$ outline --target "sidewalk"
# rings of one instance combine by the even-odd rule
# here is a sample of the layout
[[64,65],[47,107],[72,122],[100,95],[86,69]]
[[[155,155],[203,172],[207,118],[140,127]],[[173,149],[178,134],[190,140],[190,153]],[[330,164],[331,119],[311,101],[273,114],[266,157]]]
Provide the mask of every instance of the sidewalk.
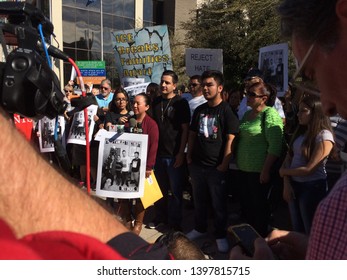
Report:
[[[221,260],[228,259],[228,254],[223,254],[218,252],[216,244],[212,234],[213,228],[213,221],[212,216],[209,220],[209,231],[206,237],[199,239],[195,241],[204,253],[210,256],[214,259]],[[157,238],[167,231],[167,229],[164,225],[160,226],[156,229],[151,229],[147,228],[148,223],[154,219],[154,210],[152,206],[147,208],[143,228],[140,234],[140,236],[148,242],[151,243],[155,242]],[[280,203],[272,215],[271,224],[272,228],[273,227],[290,230],[289,215],[286,203]],[[183,215],[184,219],[182,225],[183,233],[187,233],[193,229],[194,223],[194,211],[190,201],[185,198],[184,200]],[[229,197],[228,204],[228,225],[238,224],[242,222],[238,215],[238,204]]]

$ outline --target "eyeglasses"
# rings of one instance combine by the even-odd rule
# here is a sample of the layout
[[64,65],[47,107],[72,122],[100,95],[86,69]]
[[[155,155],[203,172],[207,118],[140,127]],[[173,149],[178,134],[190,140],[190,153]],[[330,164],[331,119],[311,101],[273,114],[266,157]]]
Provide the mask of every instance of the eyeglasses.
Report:
[[193,83],[188,85],[190,86],[188,87],[195,87],[201,84],[197,83]]
[[260,98],[265,96],[267,95],[259,95],[253,92],[249,91],[247,91],[246,94],[248,97]]
[[110,88],[101,86],[100,89],[109,90],[110,90]]
[[118,102],[122,102],[122,101],[126,102],[128,100],[124,98],[119,98],[114,101]]
[[315,80],[312,80],[305,76],[305,74],[303,70],[306,63],[308,59],[311,54],[315,44],[313,43],[309,48],[302,61],[298,68],[294,74],[292,80],[289,84],[297,88],[302,91],[307,93],[316,95],[320,95],[320,90],[319,92],[318,86]]

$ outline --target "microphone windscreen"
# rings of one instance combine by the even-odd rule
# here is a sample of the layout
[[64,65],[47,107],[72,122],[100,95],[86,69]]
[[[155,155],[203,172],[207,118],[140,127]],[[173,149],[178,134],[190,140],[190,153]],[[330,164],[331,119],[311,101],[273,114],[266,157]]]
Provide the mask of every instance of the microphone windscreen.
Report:
[[129,121],[129,126],[132,127],[136,127],[137,123],[135,119],[134,118],[130,118]]

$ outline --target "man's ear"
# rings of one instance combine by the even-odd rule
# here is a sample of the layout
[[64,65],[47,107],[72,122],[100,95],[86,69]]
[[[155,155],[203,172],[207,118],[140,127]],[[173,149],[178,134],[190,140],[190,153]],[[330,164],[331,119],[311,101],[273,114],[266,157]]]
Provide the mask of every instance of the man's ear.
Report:
[[223,90],[224,86],[223,88],[223,85],[219,85],[218,88],[220,94],[222,94]]
[[347,24],[347,0],[338,0],[336,4],[336,12],[337,16],[341,22],[343,24]]

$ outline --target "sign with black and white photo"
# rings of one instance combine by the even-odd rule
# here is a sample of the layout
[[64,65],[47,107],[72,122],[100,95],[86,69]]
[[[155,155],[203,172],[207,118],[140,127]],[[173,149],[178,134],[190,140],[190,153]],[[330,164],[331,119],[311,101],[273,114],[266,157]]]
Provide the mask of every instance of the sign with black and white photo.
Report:
[[260,48],[259,53],[259,60],[258,67],[263,73],[265,82],[269,83],[276,86],[277,92],[277,96],[283,96],[288,87],[288,46],[287,42],[282,44],[272,45]]
[[[67,143],[71,143],[83,145],[86,145],[85,121],[84,111],[83,109],[82,111],[75,113],[74,116],[71,126],[68,138]],[[96,105],[90,105],[87,109],[88,118],[89,134],[89,141],[93,140],[92,139],[92,136],[95,123],[93,118],[97,113],[98,106]]]
[[56,126],[56,119],[50,119],[46,117],[43,117],[43,118],[39,120],[38,126],[39,140],[40,152],[44,153],[47,152],[54,152],[54,138],[55,130],[56,128],[57,139],[58,141],[62,141],[62,144],[65,145],[65,140],[64,142],[65,137],[63,137],[65,128],[65,121],[63,116],[59,116],[58,119],[57,129]]
[[122,133],[115,134],[114,132],[103,131],[100,137],[100,141],[98,159],[97,182],[96,187],[96,195],[102,197],[125,198],[139,198],[143,196],[144,192],[145,174],[146,170],[147,148],[148,136],[144,134]]

